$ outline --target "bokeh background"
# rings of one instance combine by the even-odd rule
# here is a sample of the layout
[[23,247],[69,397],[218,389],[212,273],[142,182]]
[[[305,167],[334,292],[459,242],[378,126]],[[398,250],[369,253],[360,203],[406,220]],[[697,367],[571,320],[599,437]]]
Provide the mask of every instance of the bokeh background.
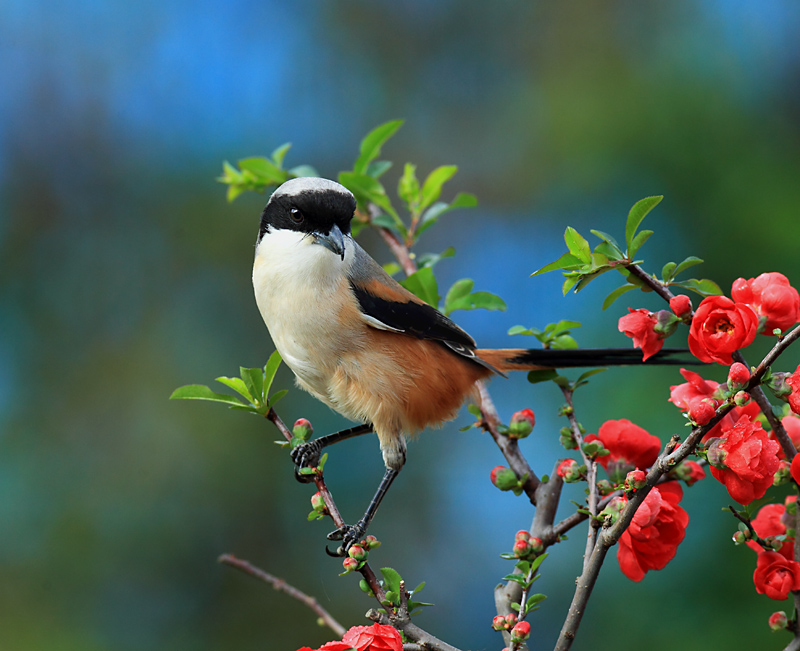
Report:
[[[262,196],[248,195],[229,205],[217,177],[223,161],[265,154],[290,141],[289,165],[309,163],[331,178],[353,164],[361,136],[385,120],[405,117],[405,125],[383,152],[396,165],[386,178],[392,188],[403,163],[414,161],[423,175],[441,163],[461,168],[444,193],[476,192],[481,206],[449,215],[423,238],[420,252],[455,246],[459,254],[437,267],[443,288],[463,276],[506,298],[507,312],[454,314],[483,346],[521,345],[504,334],[514,324],[539,327],[563,317],[585,322],[576,335],[583,346],[628,346],[615,324],[628,305],[661,309],[655,297],[631,294],[601,314],[602,298],[620,282],[608,275],[577,296],[561,297],[559,275],[529,278],[530,273],[559,255],[565,225],[622,234],[627,209],[644,195],[666,195],[644,224],[657,233],[642,251],[648,270],[693,254],[706,259],[698,274],[716,279],[727,292],[733,279],[775,269],[799,284],[800,152],[800,10],[793,0],[721,0],[533,2],[316,1],[138,2],[3,0],[0,14],[0,648],[9,650],[294,649],[331,639],[302,605],[214,561],[224,551],[246,558],[317,597],[343,624],[358,624],[372,604],[322,551],[328,523],[306,523],[311,489],[298,484],[268,422],[215,405],[167,401],[172,389],[263,364],[273,348],[254,305],[249,277]],[[489,484],[489,469],[503,461],[485,434],[457,431],[471,418],[463,413],[458,421],[411,444],[408,464],[373,525],[384,546],[373,556],[376,566],[392,565],[412,584],[429,582],[421,597],[437,604],[418,623],[462,649],[500,649],[501,638],[490,630],[493,588],[511,565],[498,557],[533,516],[523,499],[500,493]],[[575,649],[780,648],[787,641],[767,632],[766,617],[784,606],[753,592],[754,553],[732,545],[727,493],[710,480],[685,492],[691,528],[672,565],[634,585],[608,559]],[[607,418],[629,418],[666,440],[685,423],[667,400],[669,385],[681,381],[675,370],[610,370],[578,394],[579,417],[590,432]],[[539,424],[524,445],[538,474],[549,473],[558,455],[560,393],[518,377],[493,383],[500,413],[532,406]],[[375,439],[348,442],[332,452],[325,472],[345,516],[356,520],[383,471]],[[532,649],[552,648],[579,571],[582,529],[548,559],[537,588],[550,596],[533,618]],[[306,415],[322,433],[347,423],[294,389],[280,406],[286,421]],[[366,234],[363,242],[381,262],[390,260],[379,240]],[[291,387],[291,375],[283,368],[277,384]]]

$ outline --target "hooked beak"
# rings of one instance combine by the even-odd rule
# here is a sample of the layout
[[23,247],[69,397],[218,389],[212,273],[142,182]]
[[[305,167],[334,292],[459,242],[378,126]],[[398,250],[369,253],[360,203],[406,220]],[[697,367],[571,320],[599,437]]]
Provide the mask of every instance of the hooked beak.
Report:
[[345,255],[344,236],[339,227],[334,224],[328,234],[314,233],[314,240],[316,244],[320,244],[334,253],[344,260]]

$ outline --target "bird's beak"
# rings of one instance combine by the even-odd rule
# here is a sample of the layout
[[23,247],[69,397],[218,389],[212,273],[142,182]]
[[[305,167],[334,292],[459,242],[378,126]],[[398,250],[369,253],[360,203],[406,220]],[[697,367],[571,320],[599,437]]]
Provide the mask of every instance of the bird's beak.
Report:
[[344,236],[339,227],[334,224],[328,234],[314,233],[315,243],[320,244],[334,253],[344,260],[345,255]]

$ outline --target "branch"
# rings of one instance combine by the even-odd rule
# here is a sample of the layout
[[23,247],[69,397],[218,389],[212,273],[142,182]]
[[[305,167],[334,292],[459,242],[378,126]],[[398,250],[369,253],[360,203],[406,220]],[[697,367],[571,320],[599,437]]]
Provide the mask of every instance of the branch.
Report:
[[304,604],[317,615],[323,624],[327,626],[340,638],[346,633],[346,629],[323,608],[315,598],[308,595],[279,578],[249,563],[230,554],[224,554],[218,558],[218,562],[229,566],[273,586],[276,590],[281,591]]
[[497,425],[501,422],[484,382],[478,381],[478,386],[482,418],[481,427],[490,434],[511,468],[519,478],[527,476],[523,489],[533,505],[537,505],[536,492],[541,483],[538,477],[531,468],[519,449],[518,440],[500,434]]

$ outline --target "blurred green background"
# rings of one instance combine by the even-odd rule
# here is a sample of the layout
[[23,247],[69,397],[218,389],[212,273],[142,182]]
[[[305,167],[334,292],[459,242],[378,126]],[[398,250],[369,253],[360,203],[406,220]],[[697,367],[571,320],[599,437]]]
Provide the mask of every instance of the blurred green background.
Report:
[[[631,294],[602,314],[601,300],[619,281],[606,276],[577,296],[561,297],[559,276],[528,277],[560,253],[565,225],[621,234],[627,209],[644,195],[666,195],[644,224],[657,233],[641,252],[650,271],[693,254],[708,260],[697,274],[716,279],[726,292],[734,278],[779,270],[800,284],[797,250],[800,197],[800,10],[793,0],[735,1],[423,2],[353,1],[124,2],[5,0],[0,6],[0,646],[8,650],[293,649],[331,639],[300,604],[214,561],[224,551],[246,558],[317,597],[345,625],[358,624],[372,603],[322,550],[329,523],[307,523],[311,488],[299,485],[269,423],[210,404],[168,402],[172,389],[263,364],[273,349],[252,297],[250,270],[262,196],[246,195],[229,205],[216,179],[223,161],[264,154],[290,140],[289,164],[310,163],[329,178],[353,164],[359,139],[376,124],[402,116],[407,123],[383,151],[396,165],[386,178],[392,188],[405,161],[416,162],[421,175],[446,162],[461,169],[444,193],[476,192],[481,206],[449,215],[424,236],[419,252],[455,246],[459,255],[436,268],[443,288],[465,276],[506,299],[508,312],[453,315],[484,346],[527,345],[504,334],[514,324],[538,327],[564,317],[586,323],[576,336],[583,346],[628,346],[615,324],[627,305],[661,309],[653,296]],[[500,636],[490,630],[493,587],[511,566],[498,557],[533,516],[523,499],[500,493],[489,484],[489,470],[503,461],[485,434],[457,431],[471,418],[467,414],[410,445],[408,463],[372,528],[385,543],[372,560],[397,568],[410,584],[429,582],[421,597],[437,605],[419,617],[419,624],[462,649],[500,649]],[[633,585],[609,558],[574,649],[779,648],[787,641],[767,632],[766,617],[784,606],[753,592],[754,555],[729,543],[735,522],[719,510],[730,500],[718,484],[707,481],[685,492],[691,526],[673,564]],[[578,395],[579,417],[590,432],[607,418],[630,418],[665,440],[685,422],[666,400],[675,369],[608,371]],[[493,383],[501,414],[532,406],[539,423],[524,445],[538,474],[550,473],[557,457],[560,393],[518,377]],[[325,473],[346,518],[357,519],[383,471],[376,441],[368,437],[333,450]],[[581,528],[546,561],[537,589],[550,596],[533,618],[532,649],[551,649],[570,599],[582,547]],[[297,389],[280,404],[285,421],[307,416],[321,433],[347,424]],[[378,238],[366,234],[362,242],[383,263],[390,259]],[[567,490],[562,515],[583,496]],[[290,388],[291,375],[283,368],[276,383]]]

